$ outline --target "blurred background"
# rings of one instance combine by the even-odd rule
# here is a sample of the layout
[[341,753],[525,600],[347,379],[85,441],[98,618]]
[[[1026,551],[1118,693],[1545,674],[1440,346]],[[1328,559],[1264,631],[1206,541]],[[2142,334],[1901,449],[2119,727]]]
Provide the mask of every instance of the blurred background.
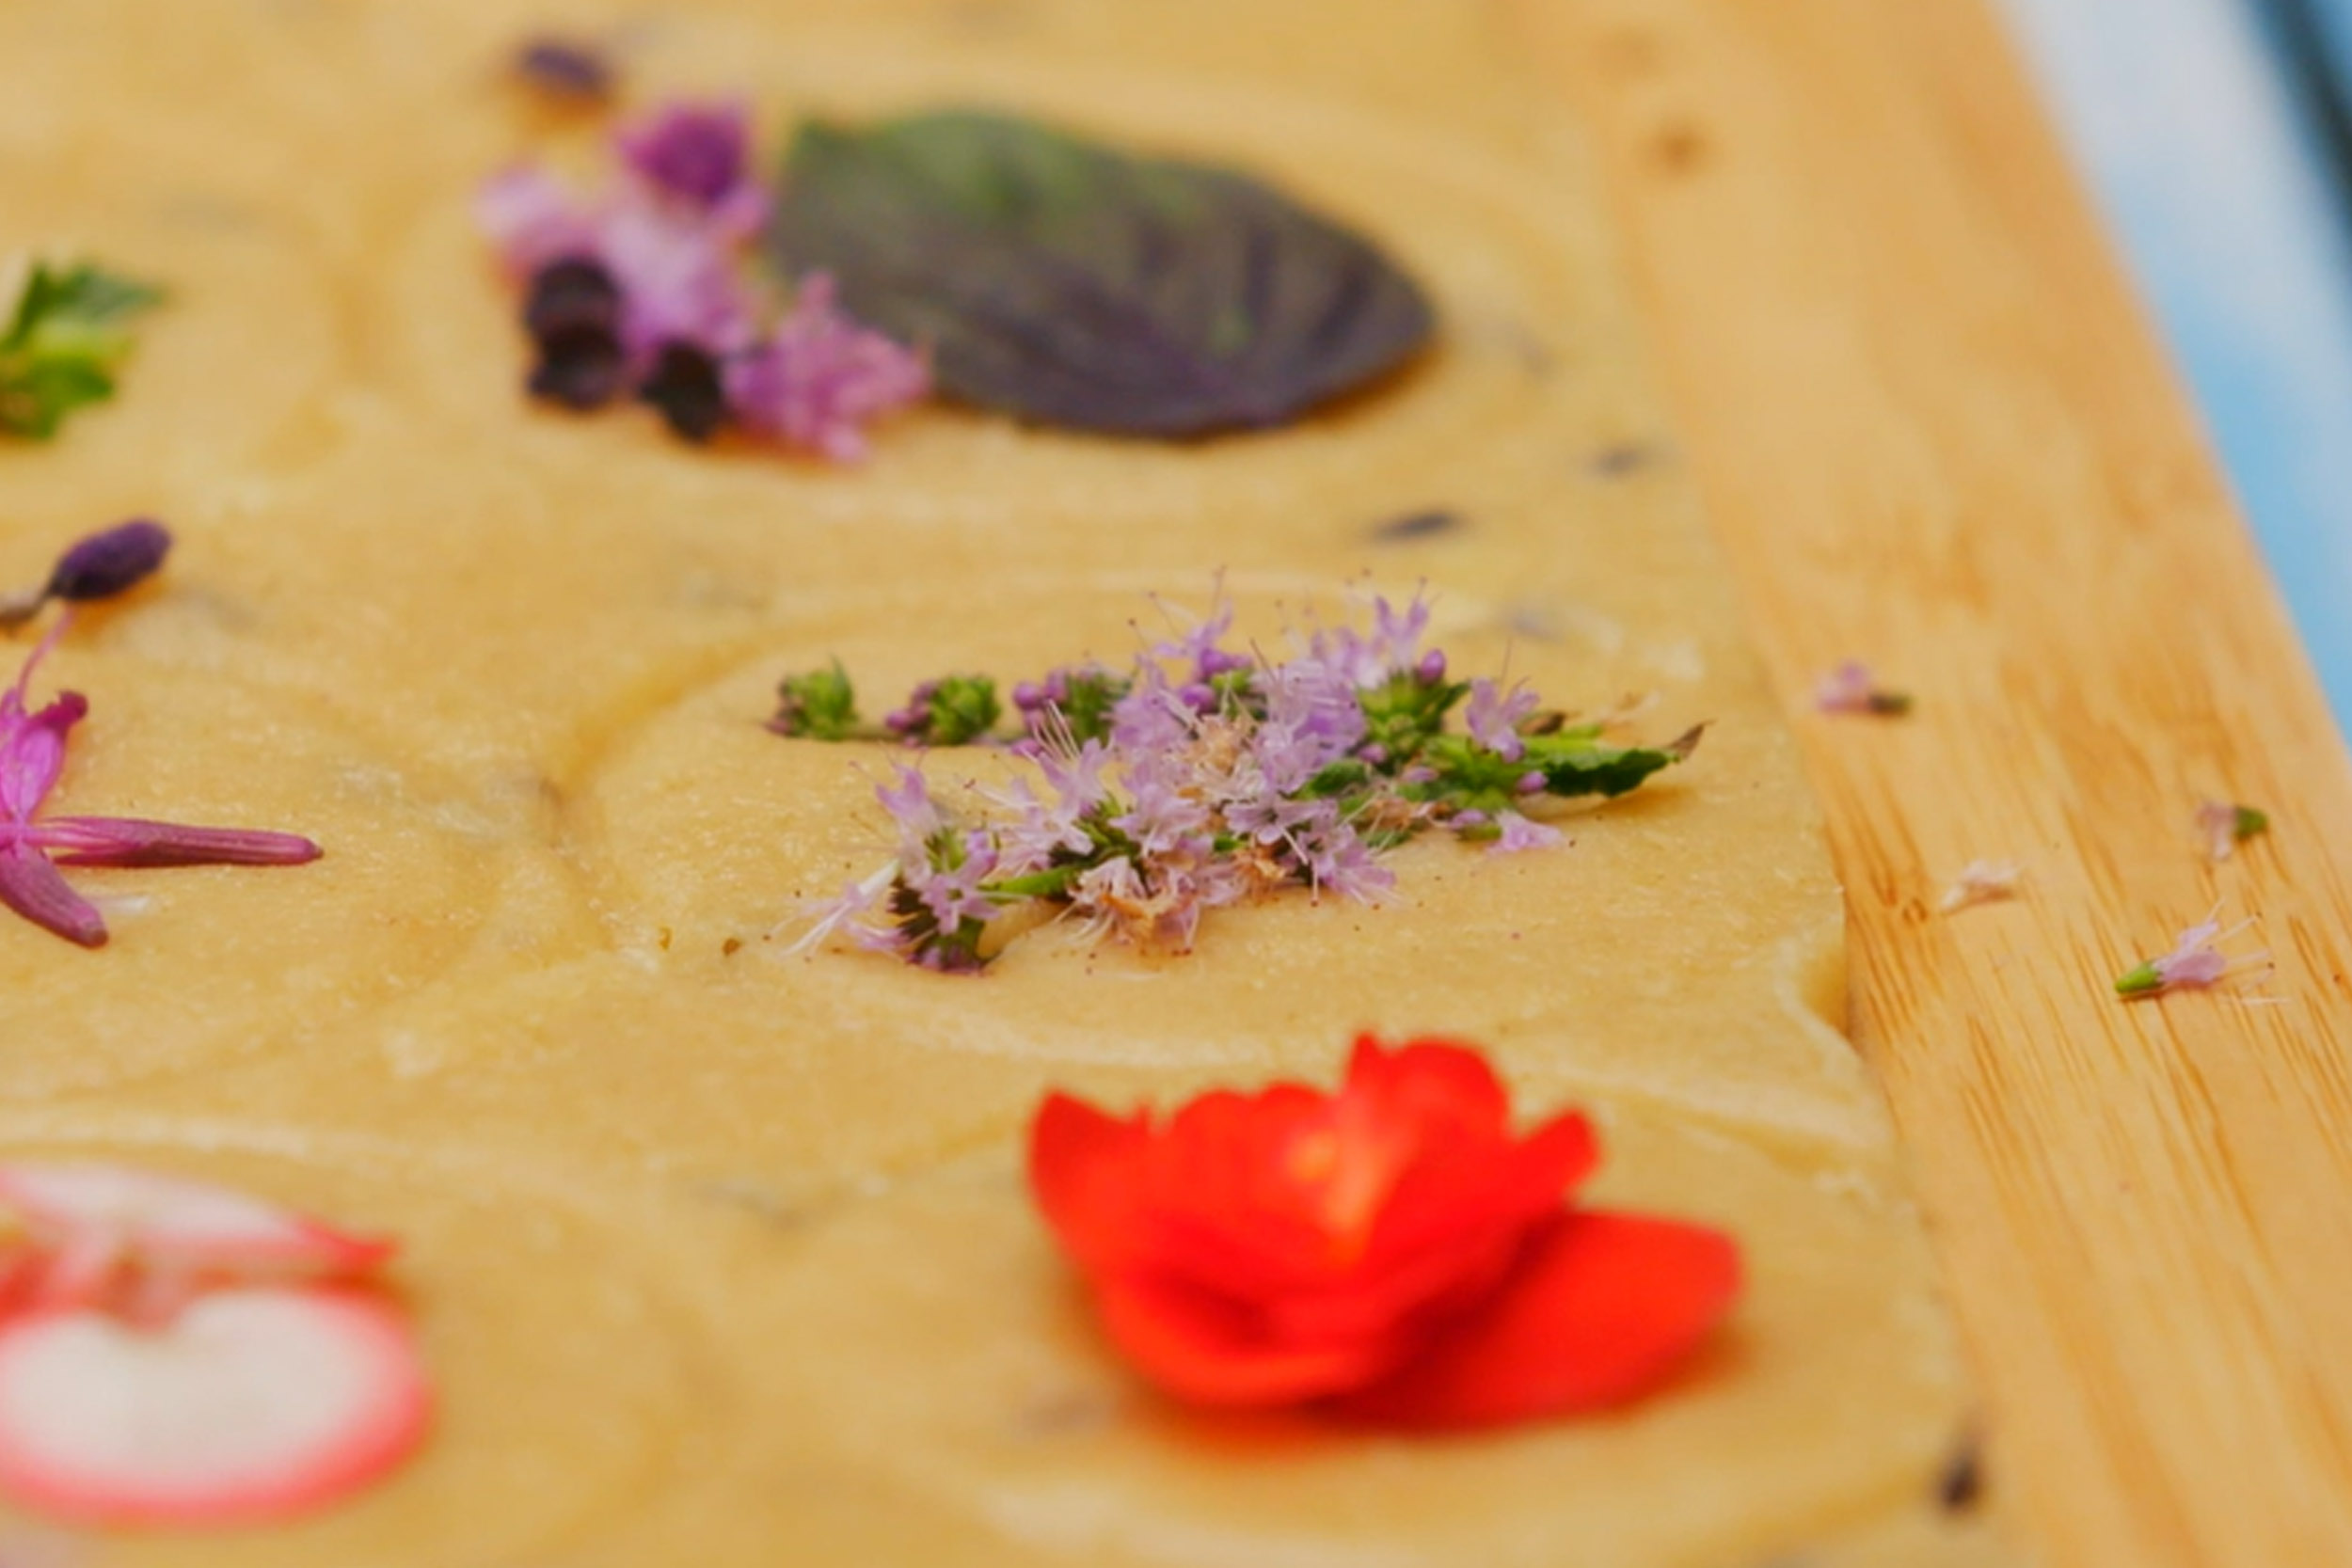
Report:
[[2182,367],[2328,689],[2340,727],[2352,734],[2352,0],[2001,0]]

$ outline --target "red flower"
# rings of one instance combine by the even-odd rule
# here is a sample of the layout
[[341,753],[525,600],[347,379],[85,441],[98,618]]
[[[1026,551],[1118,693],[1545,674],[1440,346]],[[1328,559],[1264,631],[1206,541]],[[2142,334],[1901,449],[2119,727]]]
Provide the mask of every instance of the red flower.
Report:
[[1739,1253],[1729,1237],[1701,1227],[1633,1214],[1571,1211],[1563,1197],[1597,1164],[1597,1143],[1581,1116],[1564,1114],[1516,1140],[1509,1130],[1507,1092],[1480,1055],[1455,1044],[1416,1040],[1390,1052],[1370,1037],[1358,1039],[1344,1084],[1335,1095],[1283,1083],[1253,1095],[1212,1091],[1155,1128],[1146,1111],[1121,1120],[1063,1094],[1048,1098],[1033,1125],[1029,1177],[1047,1222],[1090,1282],[1106,1333],[1145,1376],[1176,1398],[1209,1406],[1259,1407],[1319,1402],[1354,1415],[1416,1427],[1484,1425],[1606,1407],[1632,1400],[1664,1380],[1725,1314],[1740,1286]]

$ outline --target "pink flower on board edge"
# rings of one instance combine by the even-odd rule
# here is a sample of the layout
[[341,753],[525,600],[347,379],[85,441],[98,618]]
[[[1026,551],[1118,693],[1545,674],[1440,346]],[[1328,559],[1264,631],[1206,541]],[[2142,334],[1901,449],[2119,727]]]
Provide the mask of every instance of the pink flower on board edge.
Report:
[[2267,955],[2257,953],[2236,960],[2221,951],[2219,944],[2253,924],[2250,919],[2224,930],[2218,923],[2217,911],[2181,933],[2171,952],[2135,966],[2115,981],[2117,994],[2126,1000],[2159,995],[2177,989],[2206,989],[2217,983],[2238,964],[2259,961]]

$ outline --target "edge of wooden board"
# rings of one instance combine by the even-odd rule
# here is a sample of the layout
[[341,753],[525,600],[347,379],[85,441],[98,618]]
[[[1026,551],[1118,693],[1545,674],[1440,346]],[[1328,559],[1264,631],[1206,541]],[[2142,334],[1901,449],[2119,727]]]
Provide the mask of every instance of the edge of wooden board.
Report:
[[[1794,712],[1849,895],[1855,1038],[1886,1084],[1990,1408],[1994,1498],[2015,1536],[2051,1564],[2292,1564],[2352,1560],[2352,761],[2192,412],[2003,33],[1979,0],[1507,0],[1527,60],[1591,134],[1672,404],[1774,681]],[[2276,969],[2210,990],[2123,1004],[2111,981],[2216,907]],[[1908,721],[1855,721],[1810,713],[1813,680],[1842,657],[1863,657],[1918,699]],[[2190,825],[2202,796],[2262,804],[2274,827],[2226,863],[2209,863]],[[1976,857],[2022,862],[2023,897],[1943,916],[1938,892]]]

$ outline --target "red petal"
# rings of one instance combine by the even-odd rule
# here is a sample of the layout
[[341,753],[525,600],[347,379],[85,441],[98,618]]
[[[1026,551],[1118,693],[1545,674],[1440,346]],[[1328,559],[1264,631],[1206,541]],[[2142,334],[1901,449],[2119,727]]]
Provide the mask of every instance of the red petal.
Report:
[[1297,1403],[1359,1387],[1394,1366],[1400,1350],[1394,1340],[1310,1343],[1270,1342],[1252,1331],[1257,1325],[1248,1312],[1197,1291],[1157,1282],[1118,1278],[1103,1282],[1098,1296],[1104,1330],[1141,1374],[1165,1391],[1188,1402],[1219,1407],[1265,1407]]
[[1356,1040],[1341,1097],[1343,1101],[1365,1100],[1382,1123],[1450,1138],[1477,1133],[1499,1139],[1508,1136],[1509,1092],[1482,1054],[1465,1046],[1436,1039],[1412,1040],[1389,1052],[1375,1037],[1366,1034]]
[[1152,1134],[1140,1115],[1125,1119],[1113,1118],[1090,1104],[1057,1092],[1044,1101],[1032,1123],[1028,1179],[1041,1212],[1066,1250],[1085,1268],[1118,1267],[1136,1255],[1141,1243],[1140,1201]]
[[1632,1214],[1582,1212],[1564,1214],[1536,1237],[1520,1266],[1479,1311],[1448,1326],[1441,1339],[1393,1377],[1340,1405],[1348,1414],[1416,1427],[1478,1426],[1596,1410],[1627,1402],[1657,1386],[1699,1345],[1727,1311],[1740,1288],[1740,1267],[1736,1244],[1726,1235],[1702,1227]]
[[38,851],[21,843],[0,847],[0,902],[24,918],[59,936],[88,948],[103,945],[107,938],[106,927],[97,910],[74,893],[53,865]]

